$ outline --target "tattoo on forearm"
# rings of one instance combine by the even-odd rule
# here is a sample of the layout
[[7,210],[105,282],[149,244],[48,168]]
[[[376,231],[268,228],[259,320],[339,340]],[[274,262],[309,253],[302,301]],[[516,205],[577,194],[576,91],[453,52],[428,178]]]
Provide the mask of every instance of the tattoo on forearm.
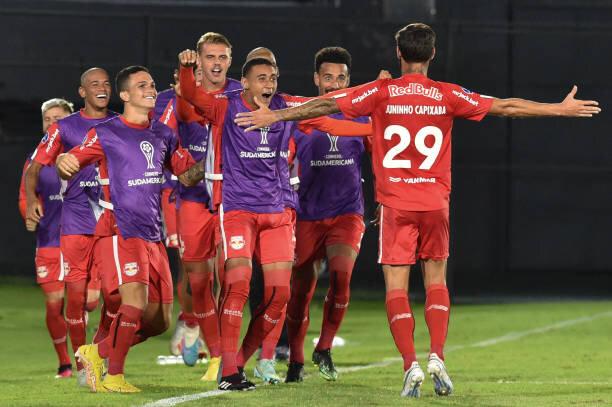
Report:
[[194,184],[198,182],[204,178],[205,174],[204,164],[203,160],[193,165],[188,171],[183,174],[184,180],[190,184]]
[[283,121],[296,121],[329,115],[340,111],[335,100],[333,99],[315,99],[297,107],[288,109],[278,110],[276,112]]

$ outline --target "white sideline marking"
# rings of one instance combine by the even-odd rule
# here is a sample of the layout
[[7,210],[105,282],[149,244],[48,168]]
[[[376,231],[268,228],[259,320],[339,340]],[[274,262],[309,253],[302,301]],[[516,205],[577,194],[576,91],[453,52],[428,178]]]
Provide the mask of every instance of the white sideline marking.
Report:
[[500,384],[523,384],[546,385],[577,385],[600,386],[612,386],[612,382],[598,382],[576,381],[570,381],[566,380],[556,381],[517,381],[503,380],[499,380],[495,383]]
[[[451,346],[446,347],[445,353],[468,348],[473,348],[493,346],[505,342],[514,341],[529,336],[548,332],[556,329],[560,329],[596,320],[601,318],[612,317],[612,311],[610,311],[558,322],[548,325],[528,330],[508,333],[504,335],[477,342],[472,344]],[[145,404],[141,407],[171,407],[186,402],[204,398],[215,397],[224,394],[229,394],[229,392],[218,390],[213,390],[205,392],[163,399],[153,402]],[[369,364],[344,367],[339,367],[337,370],[341,373],[346,373],[353,372],[380,367],[385,367],[402,360],[399,356],[395,358],[387,358],[382,361]],[[499,381],[496,383],[505,384],[521,383],[546,384],[580,384],[607,385],[611,383],[603,382],[595,382],[591,383],[585,382],[541,382]],[[418,357],[428,356],[425,354],[419,354]]]

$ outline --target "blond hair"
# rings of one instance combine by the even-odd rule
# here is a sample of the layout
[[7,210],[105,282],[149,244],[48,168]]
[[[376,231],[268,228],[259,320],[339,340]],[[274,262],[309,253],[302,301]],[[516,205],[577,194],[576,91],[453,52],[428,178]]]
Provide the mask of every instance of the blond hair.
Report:
[[73,103],[61,98],[52,98],[42,103],[41,107],[41,111],[43,115],[51,108],[60,107],[68,113],[74,113],[74,107]]
[[223,35],[219,33],[213,32],[207,32],[201,36],[196,45],[196,50],[197,48],[198,53],[201,53],[201,48],[203,44],[223,44],[231,50],[232,46],[228,39]]

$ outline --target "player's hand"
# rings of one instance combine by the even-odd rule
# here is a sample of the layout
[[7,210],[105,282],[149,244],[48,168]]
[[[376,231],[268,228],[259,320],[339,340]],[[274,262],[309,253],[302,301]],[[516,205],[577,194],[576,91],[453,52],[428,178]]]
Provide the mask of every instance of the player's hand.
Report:
[[27,231],[31,232],[35,232],[38,224],[39,223],[31,219],[26,219],[25,223]]
[[575,99],[575,96],[577,92],[577,87],[575,84],[572,89],[562,102],[560,104],[562,111],[563,116],[570,117],[591,117],[595,114],[601,113],[601,108],[598,107],[599,103],[596,101],[587,101],[583,100]]
[[[26,228],[27,226],[27,222],[30,221],[37,223],[41,221],[40,220],[44,215],[43,209],[42,205],[38,199],[36,199],[32,202],[28,202],[26,209]],[[31,232],[33,230],[27,229]]]
[[379,73],[377,78],[378,80],[383,79],[392,79],[392,76],[390,72],[386,70],[381,70]]
[[56,161],[56,168],[59,175],[62,179],[69,179],[80,170],[80,165],[78,159],[73,155],[69,153],[65,153],[59,155]]
[[178,57],[180,65],[184,67],[192,67],[196,65],[197,63],[198,57],[196,51],[190,50],[185,50],[180,53],[179,53]]
[[268,108],[265,104],[260,102],[255,96],[254,101],[259,108],[258,110],[247,112],[242,112],[237,114],[233,122],[242,127],[246,127],[245,132],[265,127],[268,127],[278,120],[274,112]]
[[174,72],[173,77],[174,75],[174,83],[172,84],[170,84],[170,86],[174,91],[177,96],[181,97],[180,84],[178,72],[179,71],[175,69]]

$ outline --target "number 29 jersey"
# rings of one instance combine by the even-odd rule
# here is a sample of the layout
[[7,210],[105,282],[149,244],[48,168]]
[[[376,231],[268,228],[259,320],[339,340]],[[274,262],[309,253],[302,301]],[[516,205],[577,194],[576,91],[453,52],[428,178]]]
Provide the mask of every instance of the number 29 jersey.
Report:
[[385,206],[412,211],[431,211],[448,208],[451,186],[451,135],[453,120],[457,117],[479,121],[489,112],[493,99],[473,92],[454,84],[434,81],[421,74],[407,74],[395,79],[381,79],[351,89],[345,94],[338,95],[336,100],[341,111],[348,118],[370,115],[373,127],[372,150],[372,162],[376,183],[377,200]]

